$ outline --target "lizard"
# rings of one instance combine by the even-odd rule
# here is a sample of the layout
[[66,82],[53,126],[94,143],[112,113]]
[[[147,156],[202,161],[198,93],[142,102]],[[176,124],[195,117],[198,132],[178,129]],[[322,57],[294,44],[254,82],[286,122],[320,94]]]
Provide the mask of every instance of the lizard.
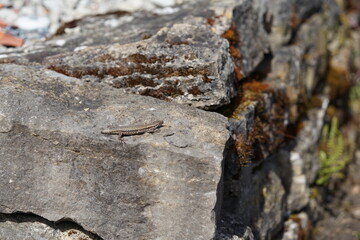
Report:
[[124,136],[138,135],[140,134],[147,133],[151,133],[155,131],[158,128],[162,126],[163,126],[164,121],[155,121],[155,122],[147,124],[137,125],[132,125],[121,127],[117,128],[119,129],[111,130],[105,130],[101,131],[102,134],[113,135],[117,135],[120,137],[118,137],[121,142],[124,142],[122,138]]

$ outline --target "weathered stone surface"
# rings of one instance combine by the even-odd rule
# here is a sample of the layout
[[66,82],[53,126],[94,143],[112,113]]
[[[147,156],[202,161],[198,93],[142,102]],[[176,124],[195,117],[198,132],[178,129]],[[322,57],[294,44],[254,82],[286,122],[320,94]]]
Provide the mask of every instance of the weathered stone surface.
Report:
[[[255,240],[254,235],[252,232],[251,228],[243,225],[235,221],[232,221],[232,227],[230,228],[226,228],[226,227],[221,229],[221,233],[218,234],[215,239],[218,240]],[[241,234],[238,233],[242,232],[241,233]],[[240,231],[238,230],[241,229]]]
[[296,146],[291,152],[290,159],[292,171],[292,177],[291,186],[287,201],[287,206],[288,210],[293,212],[298,211],[305,207],[309,203],[310,191],[310,186],[314,181],[319,168],[318,152],[316,143],[319,141],[324,120],[325,113],[328,106],[329,100],[326,98],[322,98],[322,106],[319,108],[310,110],[308,116],[310,120],[304,121],[304,127],[297,137],[297,141],[301,143]]
[[[289,168],[289,151],[276,151],[284,140],[284,124],[286,120],[286,105],[282,89],[271,89],[268,83],[249,83],[244,85],[243,96],[241,103],[237,110],[236,120],[231,121],[230,129],[235,136],[234,148],[236,153],[225,158],[224,169],[224,191],[223,202],[219,226],[223,234],[227,235],[230,240],[235,236],[242,237],[247,226],[251,228],[255,239],[266,239],[274,237],[280,231],[283,221],[286,208],[286,196],[289,189],[289,184],[285,179],[291,179],[291,172],[284,172],[280,169]],[[236,227],[229,232],[230,226],[244,226]],[[251,147],[251,151],[245,150]]]
[[[274,15],[274,21],[285,28],[278,30],[286,32],[289,27],[296,31],[291,40],[295,44],[288,46],[280,46],[290,40],[289,36],[282,36],[270,46],[273,50],[273,57],[271,61],[271,71],[266,77],[265,83],[244,85],[239,105],[232,116],[238,119],[231,121],[231,129],[238,139],[248,141],[241,146],[254,146],[253,152],[247,153],[255,163],[238,163],[241,154],[246,154],[245,149],[232,159],[225,162],[224,183],[224,201],[222,211],[220,227],[230,240],[235,236],[243,236],[243,227],[238,227],[238,232],[227,230],[231,226],[250,226],[256,239],[273,239],[281,230],[286,213],[298,211],[309,205],[310,185],[314,180],[319,167],[317,155],[317,142],[319,138],[328,102],[328,99],[324,98],[322,108],[306,112],[309,119],[304,122],[305,128],[297,134],[296,138],[286,133],[286,126],[296,121],[303,110],[298,108],[298,103],[311,95],[320,80],[324,76],[328,53],[324,46],[330,41],[337,21],[326,21],[326,14],[320,11],[323,3],[319,1],[314,1],[304,7],[299,7],[297,14],[298,19],[308,19],[303,25],[299,20],[296,26],[288,26],[289,22],[280,23]],[[262,131],[252,131],[260,117]],[[278,148],[284,138],[287,146],[280,151]],[[286,101],[275,89],[286,92]],[[300,1],[290,1],[286,4],[300,5]],[[251,140],[257,135],[263,136],[256,141]],[[277,38],[276,33],[270,33],[271,37]],[[282,8],[278,5],[274,4],[274,8]],[[269,84],[271,91],[267,88],[265,84]],[[295,20],[290,14],[288,19]],[[259,7],[260,11],[264,11],[264,7]],[[252,93],[248,93],[249,88]]]
[[[188,1],[170,14],[161,15],[145,12],[128,13],[122,12],[105,16],[91,16],[69,23],[51,39],[39,44],[2,53],[0,63],[13,63],[18,65],[1,65],[0,140],[3,146],[0,181],[5,190],[0,195],[0,211],[10,213],[16,211],[31,212],[55,222],[65,217],[106,239],[210,239],[215,236],[216,240],[294,238],[301,225],[289,219],[289,214],[309,209],[311,220],[318,219],[323,212],[321,204],[310,198],[310,184],[314,182],[318,170],[317,145],[328,99],[324,98],[320,109],[311,110],[319,101],[314,92],[323,92],[324,76],[328,75],[329,41],[333,56],[330,65],[343,73],[351,69],[350,56],[343,64],[332,65],[351,52],[344,43],[344,51],[340,51],[334,37],[341,39],[342,34],[334,34],[339,23],[339,9],[333,0],[311,0]],[[153,134],[125,137],[126,146],[121,145],[115,136],[102,136],[100,130],[124,125],[152,121],[161,118],[166,125]],[[128,93],[142,94],[204,109],[227,107],[231,110],[230,132],[233,138],[228,141],[227,117]],[[280,233],[284,227],[289,229],[289,235]],[[337,82],[339,74],[332,78]]]
[[[128,92],[151,96],[207,109],[227,105],[236,94],[234,70],[237,77],[248,76],[264,58],[264,54],[269,53],[271,39],[279,39],[272,42],[274,51],[289,40],[292,32],[291,21],[294,14],[302,21],[322,6],[320,1],[305,2],[299,1],[278,1],[264,4],[260,1],[221,1],[214,1],[189,2],[178,8],[171,14],[155,16],[151,13],[141,12],[130,13],[122,12],[106,16],[89,17],[69,23],[59,30],[58,35],[49,41],[28,47],[22,51],[17,50],[6,54],[1,61],[23,64],[41,64],[60,73],[90,81],[102,81]],[[305,64],[315,65],[313,71],[308,66],[301,68],[307,78],[306,85],[314,86],[314,78],[320,63],[312,63],[309,57]],[[297,36],[299,42],[306,42],[302,50],[307,49],[314,36],[301,27]],[[317,21],[317,24],[310,23],[311,33],[316,33],[324,21]],[[225,39],[223,33],[230,28],[236,36]],[[283,9],[297,9],[295,13]],[[319,48],[310,48],[316,54]],[[229,53],[228,39],[231,45]],[[310,56],[315,55],[305,52]]]
[[253,1],[243,1],[242,4],[235,7],[233,13],[233,20],[237,31],[239,35],[239,40],[236,46],[239,50],[241,59],[241,69],[244,75],[248,76],[260,62],[263,58],[265,53],[267,53],[269,49],[269,41],[265,30],[262,23],[263,19],[255,5]]
[[17,218],[11,218],[4,216],[0,216],[0,236],[2,240],[16,240],[20,239],[27,240],[89,240],[98,239],[97,237],[93,238],[79,230],[66,227],[68,230],[61,230],[53,224],[49,225],[40,220],[39,222],[37,218],[30,217],[20,218],[18,215]]
[[90,47],[68,54],[57,55],[45,58],[44,63],[46,67],[69,76],[80,78],[93,75],[100,78],[114,87],[123,89],[128,92],[147,95],[204,108],[229,103],[230,98],[235,95],[234,80],[232,76],[233,64],[228,50],[228,42],[212,32],[210,27],[206,25],[203,18],[189,17],[169,27],[164,27],[153,36],[147,40],[125,44],[116,44],[100,47]]
[[310,223],[308,215],[304,212],[301,212],[301,213],[294,215],[284,223],[284,233],[281,239],[284,240],[293,240],[308,239],[310,231]]
[[[269,42],[272,52],[277,50],[285,45],[288,45],[291,40],[293,34],[299,35],[298,28],[301,27],[308,18],[319,12],[329,17],[329,22],[326,23],[327,26],[333,26],[336,24],[339,10],[337,4],[333,1],[328,1],[316,0],[312,1],[308,0],[272,0],[268,1],[260,0],[255,0],[255,4],[259,9],[259,14],[262,18],[264,28],[269,36],[270,41]],[[322,8],[329,10],[330,11],[321,11]],[[309,36],[305,36],[309,39],[314,39]]]
[[221,230],[220,237],[225,235],[229,238],[222,239],[237,239],[233,236],[241,237],[245,236],[246,225],[251,228],[255,239],[265,239],[271,236],[275,236],[281,228],[284,216],[286,191],[281,181],[284,177],[284,173],[281,173],[281,168],[286,166],[286,161],[283,161],[281,166],[274,168],[276,162],[282,162],[277,159],[281,157],[277,155],[263,163],[260,170],[253,166],[242,167],[239,176],[239,164],[235,158],[231,161],[225,163],[225,176],[224,183],[225,183],[223,204],[221,220],[219,227]]
[[[23,212],[30,212],[52,221],[68,219],[105,239],[211,239],[215,233],[214,210],[220,180],[224,147],[229,135],[226,129],[227,119],[219,114],[206,112],[192,108],[168,103],[151,98],[121,93],[103,85],[82,84],[79,80],[48,70],[3,64],[0,68],[1,74],[0,93],[2,100],[0,110],[2,121],[7,123],[0,135],[1,148],[0,177],[2,189],[0,211],[4,213]],[[147,122],[160,119],[165,120],[165,125],[157,133],[125,137],[126,144],[122,145],[116,137],[101,135],[100,130],[131,124]]]
[[269,171],[269,172],[265,179],[266,183],[262,187],[261,191],[262,195],[263,206],[264,208],[257,222],[256,221],[256,226],[259,231],[260,239],[265,239],[269,236],[274,236],[281,229],[283,222],[283,214],[285,209],[285,205],[284,201],[285,197],[285,190],[282,185],[281,180],[277,173],[273,171]]
[[[7,53],[1,61],[6,63],[31,64],[39,63],[49,68],[69,76],[81,78],[86,81],[102,81],[128,92],[142,94],[208,109],[228,104],[236,92],[235,85],[234,70],[237,77],[248,76],[258,65],[269,51],[271,45],[274,52],[290,40],[291,35],[302,21],[326,6],[331,10],[327,16],[322,13],[322,21],[310,22],[310,32],[304,29],[302,24],[296,36],[296,42],[306,42],[302,49],[308,56],[305,64],[313,66],[313,69],[307,66],[302,68],[306,78],[306,86],[311,89],[315,85],[314,74],[324,67],[323,61],[317,57],[319,48],[311,48],[306,45],[322,42],[324,34],[329,34],[326,30],[337,24],[334,20],[337,8],[322,1],[262,1],[214,1],[192,1],[174,9],[174,13],[154,16],[153,13],[141,12],[129,13],[123,12],[102,16],[92,16],[66,24],[58,31],[58,35],[46,42]],[[226,40],[224,33],[230,28],[235,34]],[[323,34],[316,36],[320,27]],[[321,27],[328,19],[328,26]],[[231,45],[229,53],[228,39]],[[319,41],[313,41],[314,37]]]
[[[187,104],[202,108],[215,108],[229,103],[236,93],[234,71],[247,77],[263,59],[264,54],[268,53],[269,47],[269,37],[263,25],[265,20],[263,5],[255,1],[221,1],[198,1],[186,4],[180,7],[172,14],[155,16],[144,12],[131,14],[122,12],[113,15],[89,17],[70,23],[60,30],[59,35],[44,43],[28,47],[22,51],[16,50],[3,56],[2,62],[24,64],[35,64],[39,63],[49,68],[69,76],[82,78],[86,81],[103,81],[128,92],[143,94]],[[231,28],[239,36],[232,40],[223,38],[223,33]],[[285,7],[274,8],[270,10],[272,15],[276,16]],[[233,41],[231,52],[233,60],[230,56],[228,41]]]
[[[74,23],[75,28],[70,28],[70,33],[59,36],[47,42],[31,47],[22,53],[18,51],[9,54],[1,62],[11,62],[21,64],[41,64],[60,73],[90,81],[102,81],[128,92],[141,94],[191,105],[202,108],[213,108],[229,103],[236,93],[233,61],[228,50],[229,45],[227,40],[214,30],[206,18],[214,17],[214,12],[202,8],[205,3],[194,4],[186,7],[171,15],[154,16],[148,13],[136,13],[132,15],[124,13],[120,16],[91,17]],[[190,15],[189,9],[195,9]]]
[[300,26],[294,41],[296,44],[279,48],[273,53],[274,57],[272,60],[272,70],[268,77],[269,82],[272,78],[277,84],[284,83],[287,87],[291,102],[297,102],[301,91],[304,92],[309,97],[320,80],[324,75],[326,70],[328,55],[327,43],[331,41],[334,33],[334,26],[326,22],[327,20],[323,13],[314,15],[305,23]]
[[291,36],[292,32],[292,19],[294,16],[294,11],[289,11],[294,5],[295,1],[287,0],[283,0],[263,1],[259,0],[258,5],[263,13],[263,18],[264,27],[269,35],[269,43],[272,51],[275,51],[290,41]]
[[314,89],[318,83],[325,73],[327,66],[328,53],[327,44],[331,39],[333,32],[332,26],[328,26],[326,19],[322,14],[318,14],[311,17],[306,24],[302,24],[300,28],[295,41],[302,51],[301,73],[300,77],[302,86],[304,89],[307,96],[310,97]]
[[302,49],[297,46],[291,46],[287,47],[283,47],[274,52],[274,56],[271,62],[271,67],[272,71],[269,74],[267,81],[271,81],[275,83],[280,84],[287,87],[289,92],[290,88],[293,94],[288,94],[292,104],[293,103],[297,102],[299,94],[302,88],[301,83],[301,76],[300,78],[301,70],[301,61],[303,54]]

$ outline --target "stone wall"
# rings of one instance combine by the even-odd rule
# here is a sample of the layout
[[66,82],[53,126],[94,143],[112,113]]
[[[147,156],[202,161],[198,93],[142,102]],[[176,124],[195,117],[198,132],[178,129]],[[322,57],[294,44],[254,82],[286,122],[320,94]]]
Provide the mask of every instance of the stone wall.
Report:
[[[323,126],[331,116],[338,116],[342,125],[350,120],[344,99],[352,84],[347,76],[359,66],[358,57],[348,53],[360,50],[354,42],[360,36],[345,19],[345,6],[334,0],[273,0],[225,1],[187,1],[174,7],[170,14],[155,14],[151,12],[125,12],[88,16],[63,25],[51,39],[1,53],[0,63],[0,171],[1,175],[0,208],[0,239],[95,239],[299,239],[302,232],[309,232],[308,226],[322,215],[321,200],[312,195],[320,167],[318,146]],[[102,130],[128,125],[149,123],[163,120],[165,125],[154,132],[119,138],[101,134]]]

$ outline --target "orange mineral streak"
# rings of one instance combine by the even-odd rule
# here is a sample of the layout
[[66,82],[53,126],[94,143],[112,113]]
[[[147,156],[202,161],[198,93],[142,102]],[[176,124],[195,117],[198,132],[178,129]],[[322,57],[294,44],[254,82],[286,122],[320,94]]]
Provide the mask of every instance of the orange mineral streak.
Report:
[[239,80],[243,79],[244,77],[244,76],[241,71],[240,67],[235,66],[234,70],[236,79]]
[[222,36],[227,39],[227,40],[231,42],[232,41],[237,42],[238,40],[238,38],[235,30],[234,27],[230,27],[229,29],[224,32]]
[[232,23],[231,27],[222,34],[222,37],[228,40],[230,46],[229,47],[230,54],[232,57],[235,66],[234,71],[236,79],[239,81],[244,78],[244,76],[241,70],[241,54],[238,47],[239,43],[239,35],[234,25]]
[[251,162],[251,158],[253,155],[253,150],[251,145],[242,135],[238,135],[235,140],[235,150],[239,158],[240,167],[241,166],[248,166]]
[[270,89],[270,85],[266,83],[256,81],[252,81],[252,82],[245,83],[243,86],[244,89],[247,90],[258,93],[263,92],[265,92]]

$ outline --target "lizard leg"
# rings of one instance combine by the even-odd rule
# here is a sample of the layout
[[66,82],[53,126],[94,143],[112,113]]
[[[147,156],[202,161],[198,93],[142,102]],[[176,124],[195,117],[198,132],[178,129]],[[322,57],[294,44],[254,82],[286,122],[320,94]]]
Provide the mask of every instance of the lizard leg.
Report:
[[123,135],[124,134],[119,133],[118,138],[118,140],[122,143],[120,144],[125,145],[125,142],[123,138],[122,139]]
[[156,127],[150,129],[146,132],[150,133],[153,133],[158,131],[159,129]]

